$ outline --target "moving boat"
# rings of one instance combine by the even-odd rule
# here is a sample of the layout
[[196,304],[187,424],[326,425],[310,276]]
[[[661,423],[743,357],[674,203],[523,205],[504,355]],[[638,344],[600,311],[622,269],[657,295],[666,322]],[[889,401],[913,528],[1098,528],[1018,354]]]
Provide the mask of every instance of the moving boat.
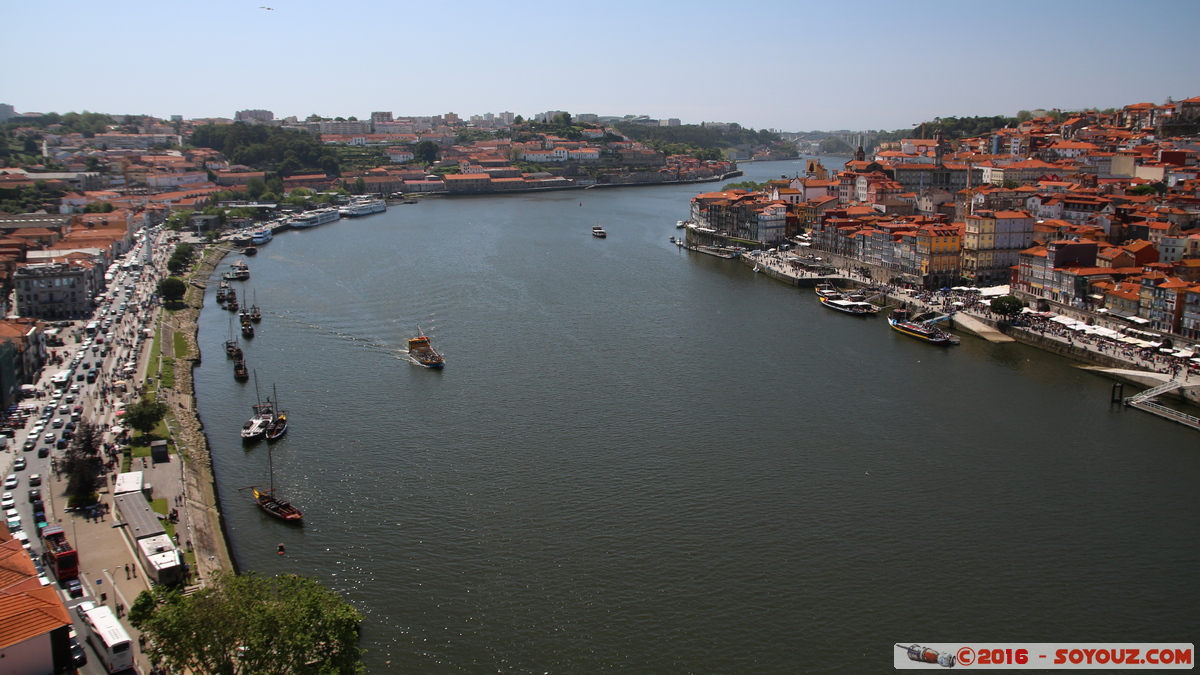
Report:
[[956,345],[960,342],[958,337],[936,326],[933,320],[921,320],[913,316],[908,309],[897,309],[892,311],[888,318],[888,322],[892,329],[904,334],[935,345],[945,346]]
[[410,359],[414,362],[427,368],[440,369],[444,367],[444,358],[433,349],[431,345],[428,337],[424,335],[419,326],[418,329],[418,336],[408,340],[409,352]]
[[868,316],[873,315],[879,312],[881,308],[864,300],[853,299],[856,297],[860,298],[863,296],[852,296],[851,298],[839,297],[830,297],[822,296],[818,299],[825,306],[832,309],[859,316]]
[[270,481],[271,488],[261,490],[259,485],[252,488],[256,503],[267,513],[286,522],[298,523],[303,517],[302,512],[285,500],[276,496],[273,478],[273,464],[270,447],[268,446]]
[[592,235],[599,238],[606,238],[607,234],[605,230],[599,225],[595,225],[592,229]]
[[280,408],[277,392],[273,386],[273,393],[275,397],[275,404],[276,408],[273,419],[268,425],[265,434],[266,438],[269,442],[277,440],[283,437],[287,430],[288,426],[287,411]]

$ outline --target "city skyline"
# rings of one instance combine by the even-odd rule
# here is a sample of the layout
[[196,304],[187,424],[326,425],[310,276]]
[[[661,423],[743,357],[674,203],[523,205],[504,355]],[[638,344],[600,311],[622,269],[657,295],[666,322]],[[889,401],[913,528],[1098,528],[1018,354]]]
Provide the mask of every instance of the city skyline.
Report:
[[[304,0],[260,4],[222,0],[202,6],[163,6],[134,2],[100,5],[71,1],[53,7],[20,5],[9,8],[10,52],[38,56],[0,76],[0,100],[23,112],[91,111],[191,118],[232,117],[238,109],[267,109],[279,116],[368,117],[374,110],[425,116],[454,112],[463,117],[508,111],[527,116],[548,110],[605,115],[641,114],[695,124],[709,120],[784,131],[903,128],[941,116],[1015,115],[1018,110],[1104,108],[1200,95],[1200,47],[1187,33],[1200,22],[1200,4],[1160,1],[1132,15],[1116,2],[984,5],[932,2],[900,5],[870,2],[858,5],[853,17],[829,4],[754,2],[738,8],[743,22],[731,21],[729,7],[710,2],[693,3],[686,12],[676,7],[615,2],[602,10],[548,5],[516,11],[487,4],[464,3],[453,13],[416,4],[389,4],[360,0],[331,7]],[[73,49],[48,50],[44,27],[59,25],[70,16],[62,39],[86,26],[89,56]],[[187,49],[158,51],[163,35]]]

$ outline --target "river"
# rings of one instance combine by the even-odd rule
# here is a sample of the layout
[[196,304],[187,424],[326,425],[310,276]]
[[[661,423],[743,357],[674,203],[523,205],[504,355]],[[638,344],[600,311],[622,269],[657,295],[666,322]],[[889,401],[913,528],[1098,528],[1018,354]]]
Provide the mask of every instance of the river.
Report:
[[[894,642],[1193,641],[1199,623],[1200,439],[1194,431],[1108,404],[1109,382],[1066,361],[1018,344],[995,345],[967,336],[957,349],[934,348],[888,330],[883,318],[853,318],[821,308],[812,293],[774,282],[737,263],[682,251],[667,241],[692,196],[714,184],[426,200],[377,215],[279,235],[259,251],[241,296],[261,304],[265,318],[244,350],[265,397],[276,388],[292,427],[272,449],[277,489],[306,513],[304,527],[288,527],[261,514],[244,487],[269,481],[266,443],[244,448],[237,433],[255,401],[255,383],[237,384],[221,347],[231,323],[209,292],[198,335],[205,362],[196,371],[197,402],[210,443],[229,535],[241,570],[313,575],[342,593],[366,615],[362,639],[369,672],[631,672],[780,673],[890,670]],[[404,359],[405,341],[420,325],[448,359],[444,372],[424,370]],[[802,161],[745,164],[750,181],[803,172]],[[595,223],[609,230],[607,240],[589,235]]]

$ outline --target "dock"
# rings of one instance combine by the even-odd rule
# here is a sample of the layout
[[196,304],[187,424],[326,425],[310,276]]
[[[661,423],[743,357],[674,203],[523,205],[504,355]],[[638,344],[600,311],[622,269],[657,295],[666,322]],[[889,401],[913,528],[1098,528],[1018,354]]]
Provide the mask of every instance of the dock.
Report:
[[1133,407],[1195,429],[1200,430],[1200,418],[1167,407],[1153,401],[1157,397],[1183,387],[1184,383],[1178,380],[1172,380],[1142,392],[1132,397],[1125,398],[1122,403],[1128,407]]

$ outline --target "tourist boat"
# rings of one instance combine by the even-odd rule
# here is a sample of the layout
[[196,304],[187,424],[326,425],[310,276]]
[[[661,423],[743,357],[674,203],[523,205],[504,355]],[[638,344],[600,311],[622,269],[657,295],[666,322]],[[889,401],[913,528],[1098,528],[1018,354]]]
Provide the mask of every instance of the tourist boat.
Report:
[[265,227],[253,232],[250,237],[250,244],[257,246],[265,244],[269,242],[273,239],[273,232],[269,227]]
[[832,309],[859,316],[866,316],[873,315],[879,312],[881,308],[867,301],[860,296],[842,297],[834,297],[820,296],[819,301],[825,306]]
[[831,283],[826,282],[817,285],[815,291],[818,296],[834,298],[842,295],[841,291]]
[[288,426],[287,411],[280,408],[277,392],[273,386],[273,394],[275,398],[275,407],[274,416],[272,420],[268,425],[265,432],[265,436],[268,441],[274,441],[283,437],[287,430]]
[[338,209],[340,216],[345,217],[356,217],[368,215],[375,213],[386,211],[387,207],[386,202],[382,199],[371,197],[359,197],[354,199],[348,204]]
[[245,380],[249,378],[249,371],[243,358],[241,357],[239,348],[239,355],[236,360],[234,366],[234,376],[235,380]]
[[678,220],[676,224],[676,229],[684,229],[686,224],[684,220]]
[[265,434],[267,427],[274,418],[274,411],[273,404],[269,400],[264,403],[260,402],[253,405],[253,416],[244,424],[240,433],[243,441],[253,441],[259,439]]
[[426,337],[418,326],[418,336],[408,340],[409,353],[410,359],[414,362],[427,368],[440,369],[444,367],[444,358],[433,349],[431,345],[428,337]]
[[234,280],[246,280],[250,278],[250,271],[247,263],[243,260],[239,260],[231,265],[231,272]]
[[931,320],[917,320],[908,309],[897,309],[892,311],[888,318],[888,322],[892,329],[904,334],[932,344],[946,346],[959,344],[958,337],[936,326]]
[[249,245],[243,249],[243,254],[249,256],[255,256],[258,251],[257,247],[253,245]]
[[294,229],[305,229],[335,221],[340,219],[341,215],[338,210],[331,207],[306,212],[293,217],[290,223],[290,227]]
[[595,225],[592,229],[592,236],[600,238],[606,238],[607,234],[605,230],[599,225]]

